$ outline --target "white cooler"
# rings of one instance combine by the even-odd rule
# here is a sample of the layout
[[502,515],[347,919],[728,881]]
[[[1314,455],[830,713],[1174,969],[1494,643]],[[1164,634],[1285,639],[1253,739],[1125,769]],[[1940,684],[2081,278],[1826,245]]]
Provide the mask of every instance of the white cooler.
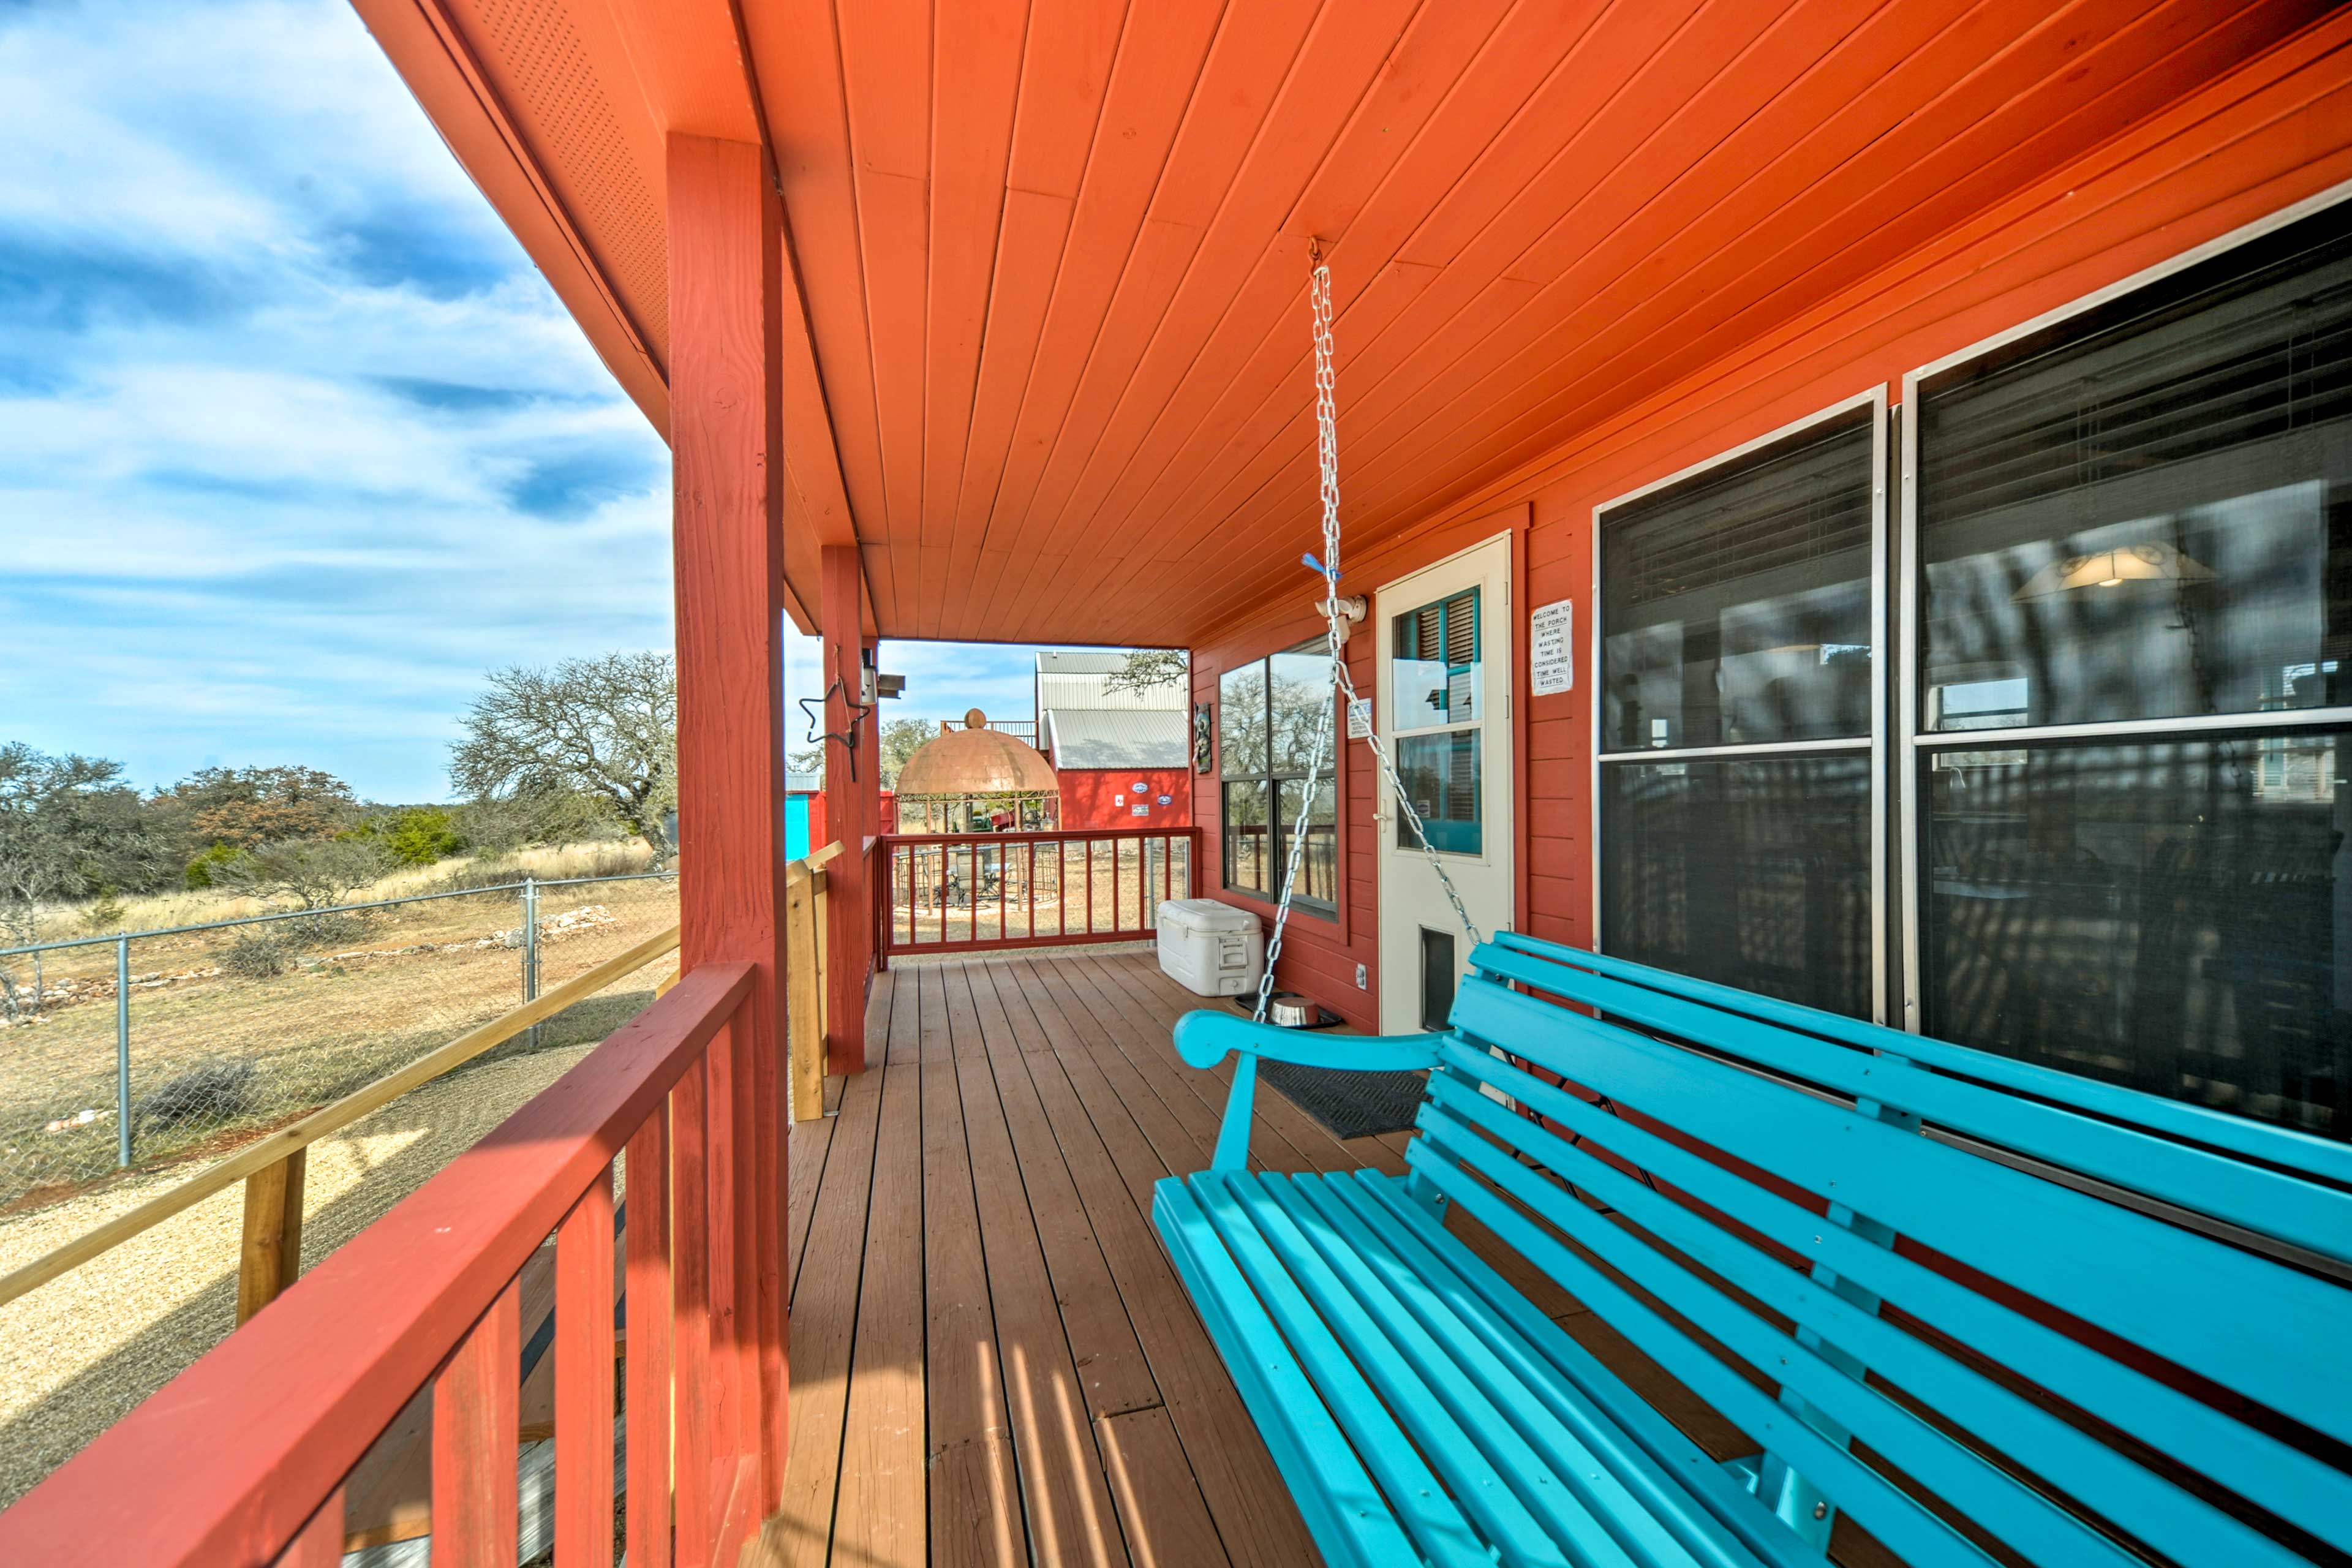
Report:
[[1232,996],[1253,993],[1257,987],[1264,965],[1265,935],[1255,914],[1211,899],[1162,901],[1157,910],[1158,958],[1162,972],[1200,996]]

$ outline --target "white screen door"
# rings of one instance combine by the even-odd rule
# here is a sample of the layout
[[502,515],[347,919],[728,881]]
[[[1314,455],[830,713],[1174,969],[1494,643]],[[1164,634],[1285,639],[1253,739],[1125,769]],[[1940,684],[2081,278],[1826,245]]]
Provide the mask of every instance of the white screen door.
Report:
[[[1482,932],[1489,934],[1512,921],[1513,879],[1509,539],[1505,534],[1380,590],[1371,613],[1378,635],[1375,722],[1451,879]],[[1392,1034],[1441,1026],[1470,947],[1436,877],[1382,780],[1377,819],[1381,1030]]]

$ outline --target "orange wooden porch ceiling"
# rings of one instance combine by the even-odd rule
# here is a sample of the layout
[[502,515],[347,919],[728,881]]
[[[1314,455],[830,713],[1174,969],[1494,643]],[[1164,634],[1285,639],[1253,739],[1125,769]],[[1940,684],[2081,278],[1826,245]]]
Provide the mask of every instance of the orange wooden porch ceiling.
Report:
[[353,0],[420,100],[649,418],[667,428],[664,132],[764,140],[774,149],[799,298],[785,343],[789,581],[798,620],[815,607],[818,542],[858,543],[877,629],[891,637],[1184,644],[1270,597],[1308,595],[1297,556],[1316,540],[1313,439],[1304,300],[1307,237],[1318,237],[1335,272],[1346,521],[1355,549],[1428,519],[1637,400],[1706,365],[2281,38],[2329,7],[2316,0]]

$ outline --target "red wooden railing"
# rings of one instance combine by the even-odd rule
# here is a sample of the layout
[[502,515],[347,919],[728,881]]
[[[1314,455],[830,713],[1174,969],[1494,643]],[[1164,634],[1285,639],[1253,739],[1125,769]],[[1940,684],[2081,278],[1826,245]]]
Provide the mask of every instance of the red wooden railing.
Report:
[[877,960],[884,967],[892,953],[970,951],[1135,940],[1156,930],[1160,901],[1196,896],[1200,886],[1198,828],[1160,828],[948,835],[887,835],[877,842],[875,894]]
[[[552,1232],[555,1237],[554,1561],[567,1568],[613,1563],[615,1409],[614,1269],[625,1269],[626,1559],[632,1568],[732,1566],[741,1545],[780,1502],[784,1448],[782,1089],[773,1047],[736,1024],[753,982],[748,964],[703,964],[560,1079],[0,1516],[0,1563],[51,1565],[271,1563],[333,1568],[344,1551],[344,1478],[419,1390],[432,1387],[432,1559],[436,1568],[513,1568],[518,1539],[520,1272]],[[615,1241],[614,1160],[626,1149],[625,1241]]]

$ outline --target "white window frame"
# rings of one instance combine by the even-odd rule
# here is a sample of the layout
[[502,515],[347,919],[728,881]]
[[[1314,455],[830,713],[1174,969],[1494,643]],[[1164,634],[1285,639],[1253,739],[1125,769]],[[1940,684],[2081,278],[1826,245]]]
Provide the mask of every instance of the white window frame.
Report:
[[[2335,727],[2352,724],[2352,706],[2260,712],[2104,721],[1990,730],[1923,732],[1918,729],[1918,614],[1920,585],[1917,541],[1918,421],[1914,412],[1900,421],[1900,581],[1880,586],[1877,598],[1883,621],[1890,593],[1899,595],[1895,753],[1901,764],[1897,800],[1902,860],[1901,958],[1902,1028],[1915,1034],[1922,1032],[1920,957],[1924,908],[1919,882],[1922,818],[1917,760],[1928,751],[1948,747],[1979,750],[1996,742],[2107,737],[2126,740],[2168,734]],[[2352,181],[2346,181],[2089,293],[1921,365],[1902,376],[1901,409],[1916,412],[1922,381],[1964,364],[2352,198]]]
[[[1888,803],[1887,799],[1888,613],[1889,408],[1886,386],[1882,383],[1767,432],[1747,442],[1598,504],[1592,510],[1589,668],[1594,673],[1591,707],[1591,809],[1593,939],[1596,951],[1604,951],[1601,878],[1601,770],[1606,765],[1736,756],[1774,757],[1825,752],[1868,755],[1870,766],[1870,962],[1873,1022],[1886,1024],[1889,985],[1887,942]],[[1871,722],[1868,736],[1604,752],[1601,748],[1604,692],[1601,543],[1607,513],[1686,480],[1747,458],[1759,450],[1863,408],[1872,411],[1870,625],[1872,641]]]

